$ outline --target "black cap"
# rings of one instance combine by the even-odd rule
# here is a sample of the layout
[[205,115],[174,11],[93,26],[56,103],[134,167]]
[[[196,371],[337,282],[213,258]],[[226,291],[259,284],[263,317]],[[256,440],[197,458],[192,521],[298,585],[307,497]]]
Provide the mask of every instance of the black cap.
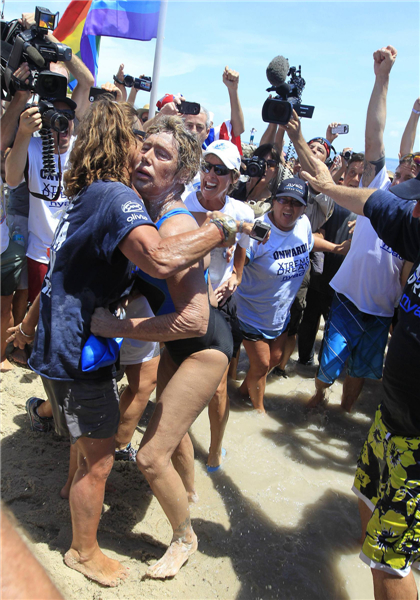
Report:
[[282,181],[277,189],[275,196],[278,197],[291,197],[299,201],[306,206],[307,202],[308,192],[308,186],[306,182],[299,178],[292,178]]
[[420,172],[416,177],[404,182],[389,188],[390,192],[403,199],[410,200],[420,200]]

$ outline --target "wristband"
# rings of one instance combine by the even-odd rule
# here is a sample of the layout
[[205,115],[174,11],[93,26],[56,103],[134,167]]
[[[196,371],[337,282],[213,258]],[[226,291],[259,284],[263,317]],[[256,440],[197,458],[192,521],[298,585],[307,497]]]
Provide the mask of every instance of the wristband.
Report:
[[31,338],[35,336],[35,334],[29,335],[24,332],[22,328],[22,324],[20,322],[19,327],[19,331],[23,336],[27,338]]
[[418,115],[420,115],[420,111],[417,110],[413,108],[412,111],[414,113]]
[[243,232],[243,227],[244,221],[243,219],[239,222],[238,233],[242,234]]
[[113,79],[115,83],[120,85],[124,85],[124,82],[119,80],[117,76],[115,75],[114,74]]

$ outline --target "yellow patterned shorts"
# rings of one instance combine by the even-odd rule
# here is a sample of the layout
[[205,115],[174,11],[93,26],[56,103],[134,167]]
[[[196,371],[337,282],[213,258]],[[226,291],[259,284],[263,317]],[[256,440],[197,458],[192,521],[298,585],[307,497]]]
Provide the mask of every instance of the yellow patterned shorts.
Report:
[[358,460],[353,489],[356,495],[372,509],[373,513],[368,524],[360,558],[372,568],[381,569],[391,574],[403,577],[409,574],[412,565],[420,560],[420,438],[392,435],[382,421],[380,405]]

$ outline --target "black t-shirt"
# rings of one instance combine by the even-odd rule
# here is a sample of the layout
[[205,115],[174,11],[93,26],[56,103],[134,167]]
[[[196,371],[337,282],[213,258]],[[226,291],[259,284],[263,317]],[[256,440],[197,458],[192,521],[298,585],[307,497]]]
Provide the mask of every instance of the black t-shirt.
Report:
[[129,283],[130,272],[129,261],[118,248],[119,243],[131,230],[140,225],[154,225],[147,213],[143,203],[134,191],[119,182],[96,181],[82,191],[71,203],[57,228],[51,249],[49,267],[41,292],[40,318],[32,354],[29,363],[33,370],[44,377],[61,380],[103,380],[111,377],[115,371],[113,366],[101,368],[93,372],[82,373],[80,362],[82,349],[90,333],[90,320],[95,307],[106,307],[120,298]]
[[400,301],[399,320],[391,338],[384,368],[383,379],[385,398],[383,405],[383,415],[385,423],[393,434],[420,437],[420,400],[418,371],[420,366],[420,221],[412,216],[413,202],[400,199],[390,191],[378,190],[370,197],[364,207],[364,213],[370,220],[379,237],[391,248],[406,260],[415,263],[408,279]]

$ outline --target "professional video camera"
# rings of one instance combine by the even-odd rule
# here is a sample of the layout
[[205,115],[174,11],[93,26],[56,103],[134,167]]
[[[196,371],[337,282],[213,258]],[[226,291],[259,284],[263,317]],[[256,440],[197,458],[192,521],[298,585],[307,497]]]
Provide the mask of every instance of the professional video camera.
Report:
[[[283,125],[287,124],[291,117],[294,109],[300,117],[312,118],[314,106],[310,106],[301,104],[301,96],[306,82],[301,76],[301,65],[298,69],[295,67],[289,67],[289,61],[282,56],[277,56],[272,60],[267,68],[267,77],[272,87],[267,89],[268,92],[275,91],[278,95],[274,98],[268,98],[263,105],[262,114],[263,121]],[[289,82],[286,82],[286,77],[290,77]]]
[[[66,98],[67,86],[67,78],[63,75],[51,72],[49,68],[51,62],[64,61],[70,61],[72,57],[72,49],[64,44],[52,42],[46,39],[47,32],[54,30],[58,22],[59,13],[53,14],[47,8],[35,7],[35,25],[25,31],[17,19],[8,23],[2,22],[1,49],[2,98],[9,101],[17,90],[28,90],[38,94],[40,98]],[[13,74],[23,62],[27,62],[31,71],[28,84],[17,79]]]

